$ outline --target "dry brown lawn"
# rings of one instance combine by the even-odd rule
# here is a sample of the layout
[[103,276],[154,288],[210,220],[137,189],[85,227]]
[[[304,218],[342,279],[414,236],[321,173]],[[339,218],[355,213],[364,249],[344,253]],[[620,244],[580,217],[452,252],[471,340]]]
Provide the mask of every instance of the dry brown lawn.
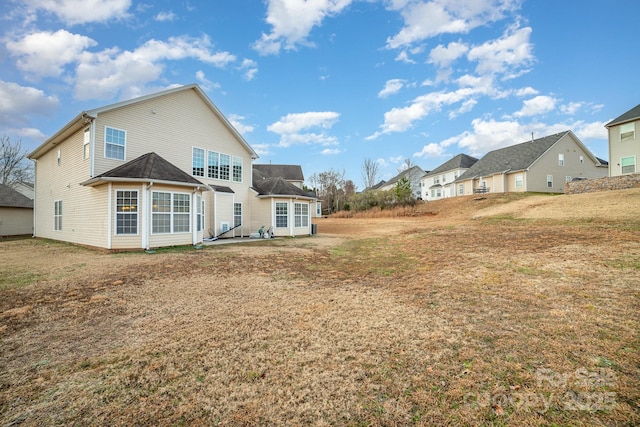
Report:
[[369,218],[318,218],[318,236],[209,247],[160,250],[155,254],[102,252],[44,240],[0,241],[0,425],[342,425],[346,426],[463,425],[640,425],[640,189],[572,196],[489,195],[425,203],[391,218],[369,213]]

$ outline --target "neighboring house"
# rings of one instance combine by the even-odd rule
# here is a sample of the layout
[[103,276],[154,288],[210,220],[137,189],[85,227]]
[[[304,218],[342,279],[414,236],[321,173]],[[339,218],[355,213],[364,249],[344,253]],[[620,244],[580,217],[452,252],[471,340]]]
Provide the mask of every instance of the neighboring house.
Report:
[[560,193],[564,192],[564,183],[575,178],[598,178],[606,176],[606,162],[595,157],[573,132],[566,131],[489,152],[474,164],[455,181],[457,188],[457,195],[492,192],[537,192]]
[[29,158],[35,161],[35,236],[110,249],[145,248],[199,243],[208,235],[228,237],[249,235],[252,231],[252,208],[257,194],[252,188],[252,162],[258,155],[196,84],[171,89],[95,109],[82,112],[30,154]]
[[21,193],[6,185],[0,183],[0,236],[31,235],[33,231],[33,201]]
[[638,159],[640,159],[640,137],[637,132],[640,132],[640,104],[605,125],[608,131],[609,157],[610,164],[609,171],[609,176],[615,176],[638,173],[640,170],[638,167]]
[[413,166],[402,171],[397,175],[388,181],[384,182],[378,189],[383,191],[395,189],[397,184],[401,179],[406,177],[410,183],[411,187],[412,193],[416,199],[422,198],[421,183],[421,179],[425,176],[425,171],[421,167],[417,166]]
[[34,187],[32,183],[20,181],[17,181],[11,185],[12,188],[22,194],[28,198],[32,200],[34,199]]
[[422,179],[422,199],[427,201],[456,196],[456,186],[454,181],[479,160],[474,157],[464,154],[459,154],[426,174]]
[[316,216],[319,204],[315,193],[309,192],[302,189],[304,180],[301,167],[297,165],[253,165],[253,189],[257,196],[253,200],[251,209],[253,213],[251,223],[252,229],[256,230],[263,226],[268,228],[272,223],[276,236],[286,236],[309,235],[312,231],[311,218]]

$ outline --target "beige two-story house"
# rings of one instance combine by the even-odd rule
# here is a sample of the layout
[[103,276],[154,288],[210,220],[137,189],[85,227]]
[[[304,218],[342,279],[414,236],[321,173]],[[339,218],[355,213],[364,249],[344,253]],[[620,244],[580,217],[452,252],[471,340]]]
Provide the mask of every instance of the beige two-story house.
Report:
[[[252,189],[252,162],[258,155],[199,87],[191,84],[82,112],[28,155],[35,163],[35,195],[34,236],[42,237],[109,249],[149,248],[174,245],[195,244],[207,237],[249,235],[251,231],[251,206],[258,193]],[[293,219],[294,212],[286,212]]]
[[637,135],[640,130],[640,104],[605,125],[608,131],[609,161],[609,176],[615,176],[638,173],[638,160],[640,157],[640,136]]
[[489,152],[468,169],[455,181],[457,188],[456,195],[468,195],[476,193],[511,192],[531,192],[564,193],[564,183],[576,179],[602,178],[607,174],[607,162],[594,156],[588,148],[569,130]]

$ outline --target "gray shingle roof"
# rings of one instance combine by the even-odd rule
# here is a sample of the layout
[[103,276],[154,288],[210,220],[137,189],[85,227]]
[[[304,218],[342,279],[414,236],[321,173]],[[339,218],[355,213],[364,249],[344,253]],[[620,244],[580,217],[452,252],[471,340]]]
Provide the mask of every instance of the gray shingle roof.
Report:
[[384,187],[394,184],[404,177],[408,175],[413,175],[411,174],[415,173],[421,176],[420,177],[424,176],[426,172],[420,167],[418,166],[412,166],[412,167],[405,170],[404,170],[394,177],[388,181],[383,184]]
[[30,199],[12,188],[4,184],[0,184],[0,207],[23,208],[33,208],[33,200]]
[[257,177],[254,173],[253,183],[253,187],[260,195],[275,196],[291,196],[314,197],[314,195],[299,188],[281,177],[270,178],[266,177]]
[[290,181],[304,181],[304,176],[300,165],[284,165],[280,164],[276,165],[268,164],[254,164],[253,166],[254,174],[256,170],[266,178],[273,178],[280,177]]
[[433,175],[455,169],[462,168],[467,169],[474,165],[478,160],[477,158],[464,154],[458,154],[458,155],[429,172],[428,171],[427,175]]
[[526,169],[529,167],[552,146],[570,131],[566,131],[556,134],[547,136],[530,141],[495,150],[488,153],[479,160],[459,177],[456,181],[460,181],[477,177],[488,176],[510,170],[513,171]]
[[612,126],[637,119],[640,119],[640,103],[634,107],[626,112],[605,125],[607,128]]
[[203,186],[205,185],[174,165],[153,152],[143,155],[126,163],[95,177],[87,182],[99,181],[103,178],[118,178],[145,179],[172,182]]
[[215,191],[221,193],[236,193],[229,187],[227,186],[213,185],[208,186],[213,189]]

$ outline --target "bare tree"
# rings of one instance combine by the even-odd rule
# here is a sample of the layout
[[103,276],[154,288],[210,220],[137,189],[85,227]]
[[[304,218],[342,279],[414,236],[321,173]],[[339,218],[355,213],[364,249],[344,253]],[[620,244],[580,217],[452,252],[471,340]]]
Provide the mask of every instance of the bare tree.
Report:
[[362,167],[362,176],[365,189],[374,186],[378,181],[380,172],[379,167],[379,163],[369,158],[365,158]]
[[403,163],[397,170],[398,173],[402,172],[409,169],[414,166],[416,166],[412,161],[410,158],[406,158]]
[[323,205],[332,213],[341,209],[341,204],[343,204],[345,199],[344,194],[345,175],[346,173],[344,170],[338,171],[331,169],[331,170],[319,173],[314,179],[318,185],[318,194],[323,200]]
[[27,157],[28,153],[26,149],[23,150],[21,138],[14,142],[7,135],[0,138],[0,184],[11,185],[19,181],[28,182],[33,182],[32,165],[28,162]]

